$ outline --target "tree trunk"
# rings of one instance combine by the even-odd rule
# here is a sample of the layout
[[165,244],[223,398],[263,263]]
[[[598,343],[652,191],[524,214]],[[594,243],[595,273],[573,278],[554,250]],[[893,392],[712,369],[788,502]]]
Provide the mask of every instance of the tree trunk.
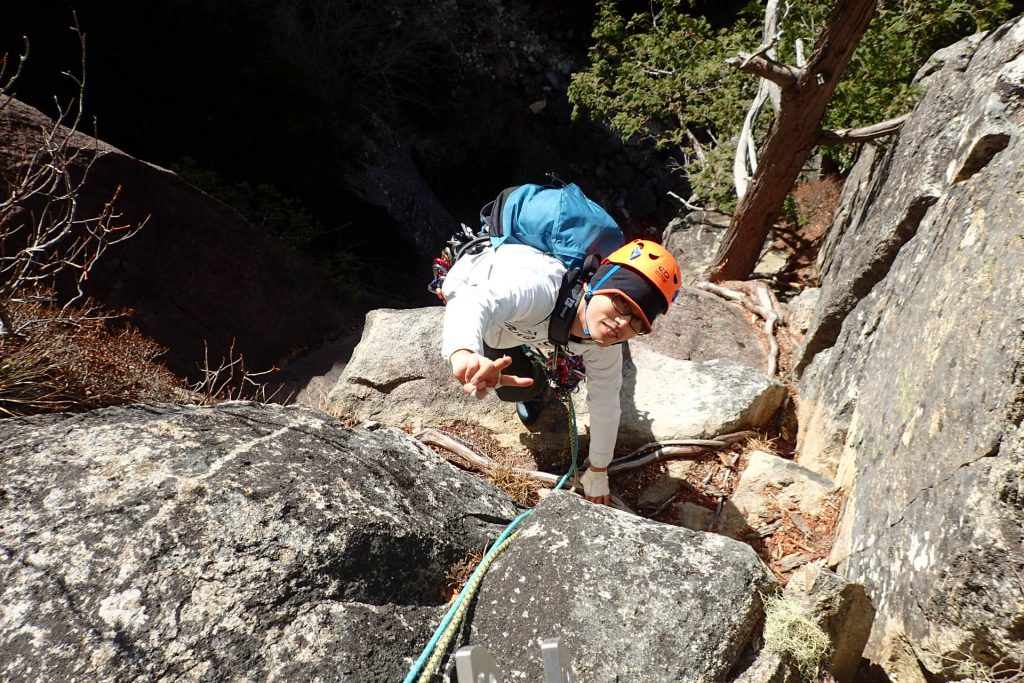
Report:
[[764,242],[807,158],[819,139],[821,121],[829,101],[852,54],[874,14],[877,0],[839,0],[828,21],[806,66],[800,69],[795,80],[782,86],[781,108],[771,127],[757,170],[745,194],[740,200],[728,230],[705,277],[712,282],[746,279],[756,266]]

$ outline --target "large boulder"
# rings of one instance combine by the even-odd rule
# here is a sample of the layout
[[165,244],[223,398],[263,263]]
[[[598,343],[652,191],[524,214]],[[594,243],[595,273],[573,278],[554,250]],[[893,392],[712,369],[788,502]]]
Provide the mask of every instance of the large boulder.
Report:
[[[782,594],[786,601],[801,612],[828,637],[831,647],[825,659],[820,663],[830,676],[821,679],[845,683],[857,680],[863,648],[870,632],[874,615],[874,609],[862,586],[848,581],[828,570],[814,564],[802,567],[790,578]],[[791,653],[779,647],[783,643],[773,643],[761,650],[745,665],[733,683],[786,683],[805,679],[800,673]]]
[[492,540],[518,511],[506,497],[395,430],[352,431],[313,409],[237,403],[209,407],[135,406],[72,415],[0,420],[0,680],[277,680],[395,681],[404,675],[443,614],[447,571]]
[[572,494],[560,493],[546,497],[522,526],[511,545],[496,560],[483,581],[473,614],[468,644],[485,646],[509,681],[542,680],[539,640],[560,635],[580,679],[596,683],[618,681],[712,682],[725,680],[754,635],[763,615],[762,594],[774,590],[775,580],[750,547],[724,537],[656,523],[607,508],[590,505]]
[[[372,311],[367,317],[363,337],[328,399],[327,411],[347,421],[377,420],[392,425],[416,429],[427,426],[440,427],[459,422],[478,426],[495,433],[500,443],[509,446],[525,446],[539,454],[566,452],[566,408],[553,403],[530,432],[524,429],[511,405],[498,400],[492,393],[482,400],[469,399],[454,380],[439,353],[443,308],[433,307],[421,309]],[[635,447],[654,440],[709,437],[728,432],[762,426],[771,420],[785,395],[785,387],[752,368],[729,361],[692,362],[670,358],[649,348],[643,342],[632,340],[627,347],[624,371],[619,449]],[[585,383],[574,401],[581,434],[585,434],[589,416],[585,405]]]
[[665,356],[693,361],[730,360],[761,370],[766,370],[768,358],[766,346],[761,340],[750,321],[750,315],[738,304],[730,303],[717,295],[694,287],[684,286],[667,314],[658,320],[651,334],[643,339],[643,343]]
[[[180,375],[194,376],[207,359],[215,369],[231,349],[244,358],[249,369],[265,370],[298,349],[335,337],[352,325],[353,317],[327,276],[267,237],[233,209],[184,181],[175,173],[134,158],[114,147],[78,132],[68,142],[69,154],[79,154],[72,173],[81,174],[89,161],[93,164],[76,197],[79,218],[96,217],[116,193],[119,224],[146,224],[134,238],[113,247],[93,266],[88,282],[88,293],[111,307],[133,309],[132,320],[148,336],[169,350],[161,360]],[[11,178],[22,170],[39,148],[40,136],[54,129],[54,122],[41,112],[14,99],[5,99],[0,117],[0,177]]]
[[[834,237],[805,356],[807,370],[801,380],[801,461],[831,462],[847,496],[831,561],[846,578],[863,584],[879,612],[865,654],[897,681],[949,680],[963,659],[991,668],[1001,657],[1009,668],[1024,666],[1024,614],[1021,474],[1024,469],[1024,335],[1024,291],[1021,287],[1024,253],[1020,223],[1024,143],[1024,17],[947,50],[922,73],[925,94],[898,137],[880,159],[861,159],[870,190],[849,194],[855,204],[836,214],[850,216],[850,224]],[[826,319],[842,320],[831,345],[824,332]]]
[[704,210],[695,210],[671,220],[664,230],[661,242],[676,258],[679,264],[683,283],[692,284],[702,278],[702,274],[710,265],[721,241],[731,221],[731,216],[714,211]]

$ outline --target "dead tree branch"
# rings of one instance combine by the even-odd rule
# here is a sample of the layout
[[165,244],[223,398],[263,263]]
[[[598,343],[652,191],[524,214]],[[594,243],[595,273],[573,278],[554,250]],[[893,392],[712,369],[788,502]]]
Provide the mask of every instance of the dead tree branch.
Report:
[[727,59],[726,63],[736,67],[742,71],[768,80],[776,84],[783,89],[794,87],[797,83],[801,75],[801,70],[762,56],[756,56],[741,52],[737,57]]
[[775,328],[782,318],[778,312],[779,306],[767,284],[755,281],[731,282],[733,289],[708,282],[699,282],[696,287],[715,294],[730,301],[741,304],[744,308],[762,319],[769,344],[768,359],[766,374],[770,377],[774,377],[777,372],[779,350]]
[[864,127],[840,129],[832,131],[828,130],[820,130],[818,138],[818,145],[836,145],[860,143],[891,135],[897,133],[911,114],[906,114]]
[[[754,128],[758,117],[764,104],[770,101],[775,112],[779,110],[781,95],[779,86],[771,81],[763,78],[759,80],[757,93],[746,114],[737,145],[733,169],[735,189],[738,197],[742,197],[753,174],[757,168],[757,152],[754,136]],[[763,34],[764,42],[742,62],[741,67],[749,63],[753,58],[761,56],[774,60],[776,56],[775,48],[781,36],[780,25],[783,13],[777,0],[769,0],[766,6]],[[788,14],[788,3],[785,10]]]
[[[453,438],[433,428],[428,428],[416,433],[413,437],[425,444],[436,446],[452,453],[474,467],[484,472],[490,472],[499,468],[499,464],[487,456],[480,454]],[[535,480],[547,486],[555,486],[561,477],[553,474],[513,467],[512,471]]]

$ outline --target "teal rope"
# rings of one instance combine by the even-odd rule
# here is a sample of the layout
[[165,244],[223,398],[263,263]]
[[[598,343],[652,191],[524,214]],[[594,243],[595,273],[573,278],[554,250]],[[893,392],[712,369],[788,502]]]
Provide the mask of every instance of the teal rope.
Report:
[[[497,556],[511,541],[512,533],[520,523],[533,513],[533,509],[528,509],[515,518],[504,530],[485,555],[445,615],[440,624],[403,681],[403,683],[424,682],[434,675],[454,632],[458,629],[464,615],[463,602],[468,608],[469,600],[476,590],[490,565]],[[575,472],[577,467],[579,444],[574,404],[570,396],[566,400],[568,410],[570,442],[572,457],[570,468],[555,486],[554,490],[561,489]],[[435,654],[431,656],[441,639],[445,641]]]

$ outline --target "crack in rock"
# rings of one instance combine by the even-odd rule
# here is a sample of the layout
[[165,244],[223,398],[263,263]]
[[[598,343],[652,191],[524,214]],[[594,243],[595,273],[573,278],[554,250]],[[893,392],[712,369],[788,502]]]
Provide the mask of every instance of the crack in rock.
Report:
[[389,394],[402,385],[416,380],[427,379],[422,375],[410,375],[406,376],[400,376],[389,380],[385,382],[376,382],[364,377],[354,377],[349,380],[351,383],[370,388],[383,394]]

